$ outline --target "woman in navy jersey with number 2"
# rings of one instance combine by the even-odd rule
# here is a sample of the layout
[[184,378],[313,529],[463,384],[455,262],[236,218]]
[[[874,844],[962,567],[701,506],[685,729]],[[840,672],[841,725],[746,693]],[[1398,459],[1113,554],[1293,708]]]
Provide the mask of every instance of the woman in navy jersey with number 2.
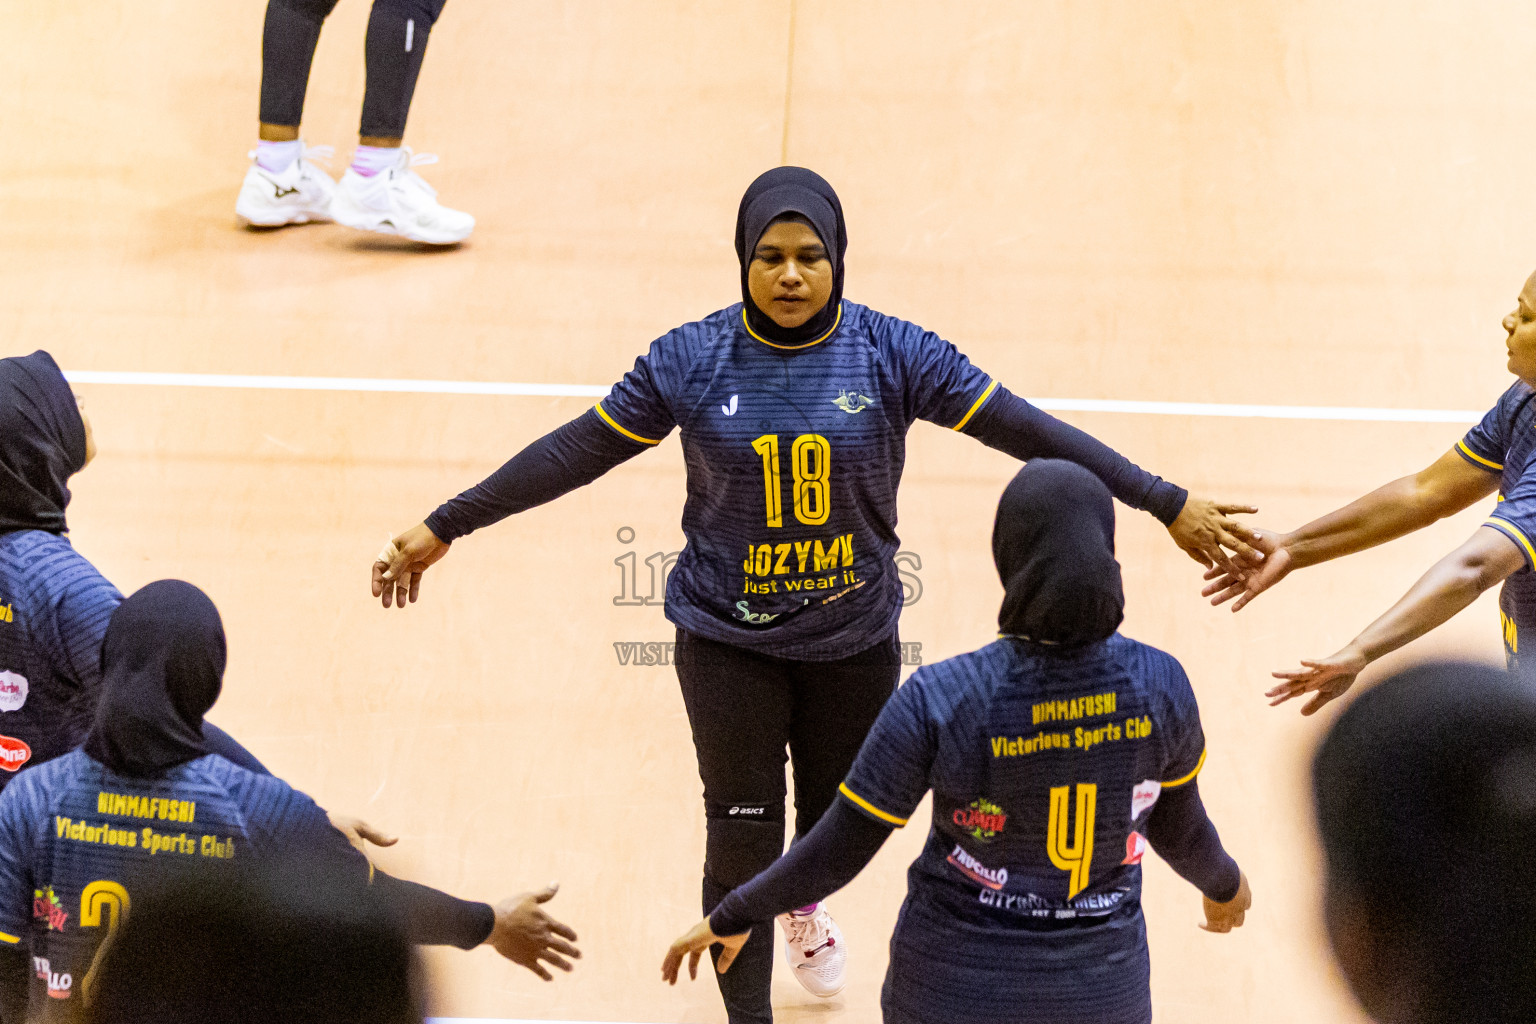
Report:
[[[743,301],[663,335],[595,408],[528,446],[485,481],[441,506],[424,522],[395,538],[372,567],[372,592],[387,607],[416,600],[422,573],[468,533],[582,486],[680,429],[687,472],[683,549],[667,584],[665,612],[677,628],[676,664],[704,784],[707,844],[703,891],[706,913],[783,852],[786,746],[793,763],[797,836],[806,834],[826,808],[899,676],[896,501],[909,426],[920,418],[957,430],[1018,458],[1055,457],[1084,465],[1127,505],[1153,513],[1193,559],[1241,572],[1222,547],[1251,558],[1244,528],[1227,517],[1250,508],[1200,499],[1134,465],[1096,440],[1018,399],[933,332],[842,299],[847,235],[839,200],[827,181],[803,168],[779,167],[754,180],[740,203],[736,231]],[[840,932],[824,908],[812,905],[783,916],[787,956],[801,985],[821,996],[841,990],[846,953]],[[761,928],[719,982],[732,1024],[770,1022],[771,937]]]

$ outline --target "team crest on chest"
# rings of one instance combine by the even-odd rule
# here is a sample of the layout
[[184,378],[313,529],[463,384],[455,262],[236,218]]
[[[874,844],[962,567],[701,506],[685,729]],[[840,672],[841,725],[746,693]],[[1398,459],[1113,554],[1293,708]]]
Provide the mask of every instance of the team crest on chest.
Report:
[[873,399],[861,394],[857,390],[851,391],[844,389],[840,389],[839,397],[830,401],[846,414],[856,414],[873,404]]

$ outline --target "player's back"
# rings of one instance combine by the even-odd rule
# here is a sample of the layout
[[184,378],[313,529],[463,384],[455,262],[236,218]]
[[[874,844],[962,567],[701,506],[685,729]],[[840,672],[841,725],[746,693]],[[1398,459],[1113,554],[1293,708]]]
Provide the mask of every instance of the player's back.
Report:
[[1107,917],[1139,895],[1143,824],[1162,786],[1188,780],[1204,755],[1192,690],[1177,662],[1167,654],[1117,634],[1085,649],[1059,650],[1005,638],[971,654],[936,664],[907,685],[921,685],[937,729],[931,783],[934,794],[934,823],[927,849],[913,868],[913,897],[937,901],[970,926],[990,930]]
[[109,770],[78,749],[18,778],[0,797],[0,940],[31,948],[30,1019],[77,1020],[88,994],[100,948],[130,912],[133,892],[161,872],[203,865],[227,865],[273,853],[278,831],[320,813],[308,799],[271,776],[257,775],[213,754],[175,766],[156,779],[133,778]]

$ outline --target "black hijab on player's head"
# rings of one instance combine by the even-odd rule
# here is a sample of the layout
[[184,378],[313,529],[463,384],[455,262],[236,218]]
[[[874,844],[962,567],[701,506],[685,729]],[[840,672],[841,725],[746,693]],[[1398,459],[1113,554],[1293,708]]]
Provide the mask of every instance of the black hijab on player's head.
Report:
[[1005,490],[998,507],[993,536],[994,560],[1006,592],[998,620],[1001,632],[1046,644],[1081,647],[1110,637],[1122,622],[1124,601],[1120,567],[1114,556],[1114,502],[1106,486],[1088,470],[1067,461],[1039,459],[1024,465]]
[[66,480],[85,465],[87,444],[84,424],[75,397],[57,364],[47,352],[40,350],[27,356],[0,359],[0,533],[21,530],[39,530],[57,533],[66,531],[65,510],[70,498]]
[[[821,176],[805,168],[784,165],[765,172],[751,183],[740,202],[734,241],[740,264],[742,294],[748,323],[756,334],[773,342],[792,345],[811,340],[825,334],[835,324],[842,297],[847,236],[843,212],[836,192]],[[797,328],[782,328],[755,304],[748,289],[748,268],[760,239],[772,223],[789,215],[799,215],[807,219],[827,250],[833,267],[833,288],[826,306]]]
[[226,643],[221,618],[211,600],[199,588],[180,580],[162,580],[144,586],[116,608],[101,649],[102,685],[95,721],[83,747],[88,755],[117,773],[137,777],[154,777],[173,766],[209,754],[204,738],[203,717],[220,694],[226,659]]
[[1536,997],[1536,888],[1531,885],[1531,848],[1536,829],[1536,692],[1524,681],[1489,665],[1433,663],[1406,669],[1368,689],[1346,707],[1320,745],[1313,762],[1314,801],[1326,868],[1325,905],[1330,937],[1344,974],[1368,1011],[1378,1018],[1430,1024],[1471,1021],[1505,1024],[1529,1021]]

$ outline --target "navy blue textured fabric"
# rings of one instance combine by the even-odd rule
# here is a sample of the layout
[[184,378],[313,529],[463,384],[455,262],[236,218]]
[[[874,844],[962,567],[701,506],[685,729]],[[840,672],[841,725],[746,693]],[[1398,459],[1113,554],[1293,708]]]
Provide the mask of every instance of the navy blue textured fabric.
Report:
[[916,1019],[952,1021],[1086,1021],[1137,1024],[1149,1019],[1145,935],[1140,909],[1141,859],[1147,847],[1143,828],[1162,790],[1194,780],[1204,761],[1204,739],[1193,691],[1175,658],[1118,634],[1098,643],[1066,651],[1006,638],[970,654],[921,668],[894,696],[874,725],[842,789],[842,798],[876,820],[903,826],[928,790],[933,790],[933,821],[924,850],[909,870],[909,892],[893,942],[888,996]]
[[0,795],[0,943],[29,947],[34,960],[29,1019],[58,1022],[77,1019],[98,948],[130,910],[134,887],[154,872],[185,864],[214,864],[297,853],[324,856],[366,878],[369,864],[332,826],[315,802],[275,777],[251,773],[213,754],[175,766],[157,780],[116,775],[78,749],[20,777]]
[[[1536,402],[1536,388],[1517,380],[1478,424],[1457,444],[1456,450],[1468,463],[1500,476],[1498,504],[1484,524],[1509,537],[1524,553],[1528,564],[1507,578],[1502,587],[1499,605],[1508,666],[1511,671],[1521,672],[1519,653],[1522,639],[1528,647],[1536,644],[1536,558]],[[1536,675],[1536,660],[1528,659],[1523,675]]]
[[0,787],[10,780],[16,771],[55,758],[80,744],[89,729],[99,694],[101,644],[113,613],[123,597],[62,535],[40,531],[16,531],[0,535]]

